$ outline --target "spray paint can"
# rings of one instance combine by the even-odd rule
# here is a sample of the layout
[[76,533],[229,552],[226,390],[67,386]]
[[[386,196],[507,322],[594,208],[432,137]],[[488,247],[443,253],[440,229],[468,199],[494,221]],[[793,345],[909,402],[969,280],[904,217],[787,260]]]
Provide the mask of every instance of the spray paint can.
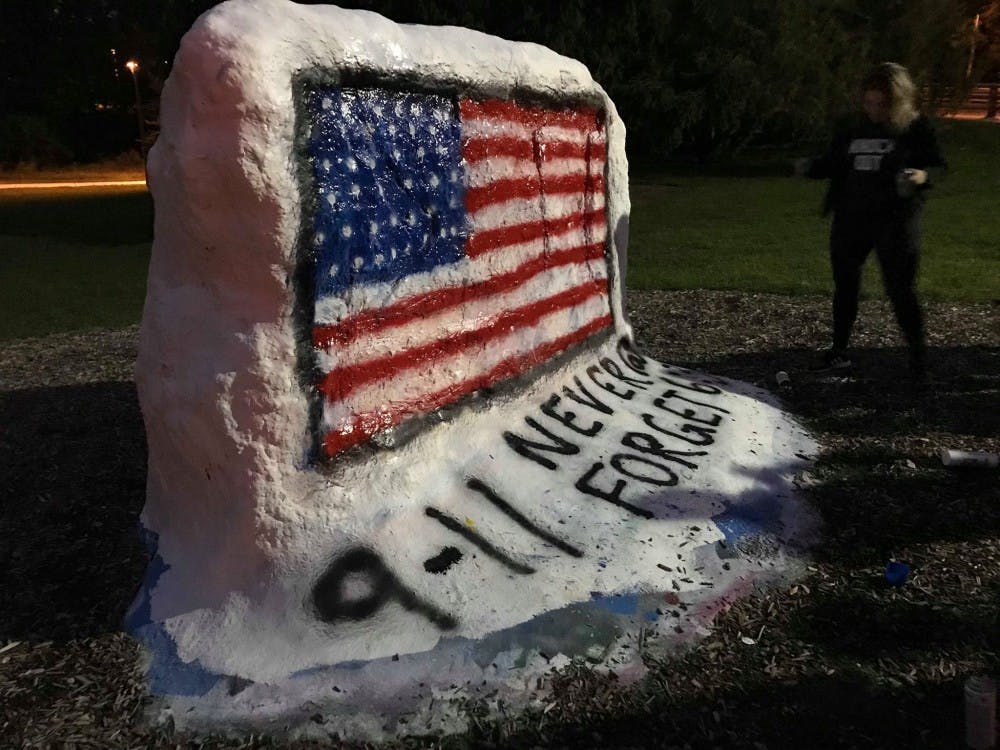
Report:
[[791,384],[791,380],[789,374],[785,371],[778,371],[775,375],[775,380],[779,388],[785,389],[790,388]]
[[996,682],[987,676],[972,676],[967,679],[964,689],[966,728],[966,746],[972,750],[990,750],[996,747]]
[[995,468],[1000,464],[1000,454],[981,451],[966,451],[942,448],[940,454],[942,462],[945,466],[956,467]]

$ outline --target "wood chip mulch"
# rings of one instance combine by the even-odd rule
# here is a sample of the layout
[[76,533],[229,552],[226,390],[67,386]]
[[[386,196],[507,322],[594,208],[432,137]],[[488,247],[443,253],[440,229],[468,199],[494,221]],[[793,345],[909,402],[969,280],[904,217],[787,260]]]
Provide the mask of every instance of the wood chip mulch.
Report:
[[[552,695],[544,707],[498,719],[482,718],[470,707],[470,731],[458,737],[405,739],[388,746],[468,748],[601,747],[728,748],[942,748],[963,746],[963,681],[972,674],[1000,675],[1000,475],[996,469],[948,469],[937,454],[944,447],[1000,452],[1000,304],[935,303],[927,306],[932,380],[921,386],[906,378],[906,359],[890,311],[882,301],[864,301],[854,341],[858,367],[848,378],[812,373],[806,369],[829,334],[826,299],[706,291],[630,292],[627,301],[639,346],[658,359],[745,380],[779,392],[773,373],[785,369],[792,382],[780,395],[825,446],[805,491],[825,524],[804,579],[749,596],[718,617],[711,633],[694,647],[665,659],[650,657],[650,677],[628,687],[577,664],[552,678]],[[147,563],[135,529],[144,498],[145,440],[132,377],[138,330],[133,328],[3,342],[0,363],[0,748],[317,747],[265,737],[191,739],[148,727],[140,720],[146,699],[137,646],[119,627]],[[890,558],[909,563],[913,572],[897,589],[887,584],[883,571]]]

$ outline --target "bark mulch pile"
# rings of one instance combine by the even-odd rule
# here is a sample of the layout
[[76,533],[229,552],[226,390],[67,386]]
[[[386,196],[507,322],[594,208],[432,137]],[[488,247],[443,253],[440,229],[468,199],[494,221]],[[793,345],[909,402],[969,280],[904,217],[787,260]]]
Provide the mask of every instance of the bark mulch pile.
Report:
[[[810,373],[806,367],[827,338],[827,300],[691,290],[690,292],[631,292],[627,301],[640,348],[659,359],[775,388],[774,372],[789,371],[792,387],[782,392],[787,406],[815,432],[824,448],[806,491],[825,525],[805,579],[757,592],[718,617],[713,632],[694,647],[664,660],[651,659],[649,680],[628,687],[576,665],[553,677],[553,697],[544,708],[496,720],[480,719],[472,705],[472,729],[464,736],[404,740],[398,746],[488,747],[869,748],[962,747],[962,685],[967,675],[1000,672],[1000,500],[997,470],[948,469],[937,455],[942,446],[1000,452],[1000,305],[929,304],[930,384],[911,384],[891,313],[881,301],[864,302],[854,344],[858,368],[847,378]],[[137,644],[118,629],[147,563],[135,529],[144,498],[145,439],[132,378],[137,332],[135,328],[5,342],[0,353],[0,747],[286,747],[281,738],[186,738],[147,728],[140,720],[145,700]],[[913,573],[899,589],[887,585],[883,571],[890,558],[907,562]]]

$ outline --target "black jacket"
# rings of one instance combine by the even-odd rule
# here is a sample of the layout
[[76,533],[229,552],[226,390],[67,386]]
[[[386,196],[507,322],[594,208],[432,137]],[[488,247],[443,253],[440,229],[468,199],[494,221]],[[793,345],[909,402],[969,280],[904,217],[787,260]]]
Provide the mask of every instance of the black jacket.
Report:
[[860,114],[838,122],[826,153],[812,161],[806,173],[809,177],[831,179],[824,203],[824,215],[831,211],[849,213],[893,210],[898,208],[919,206],[931,181],[919,187],[911,197],[900,197],[896,190],[896,176],[901,170],[909,168],[927,170],[946,167],[933,127],[929,119],[920,114],[903,132],[895,131],[886,126],[873,123]]

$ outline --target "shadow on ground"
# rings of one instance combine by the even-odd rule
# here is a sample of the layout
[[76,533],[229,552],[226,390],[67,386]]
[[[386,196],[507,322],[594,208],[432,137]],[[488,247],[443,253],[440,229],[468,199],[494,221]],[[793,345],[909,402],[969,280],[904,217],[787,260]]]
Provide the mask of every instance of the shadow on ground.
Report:
[[144,501],[146,464],[145,435],[133,383],[107,382],[84,385],[10,391],[0,395],[0,475],[3,479],[3,500],[0,506],[0,640],[68,640],[120,629],[122,616],[145,568],[146,556],[138,541],[137,520]]
[[[952,347],[930,349],[930,377],[928,383],[915,383],[910,376],[904,349],[862,349],[852,355],[858,365],[846,378],[808,370],[817,355],[810,350],[784,350],[733,355],[714,360],[679,363],[686,366],[752,381],[780,394],[788,408],[819,436],[823,451],[814,473],[818,483],[809,490],[827,525],[825,543],[818,553],[821,560],[828,550],[840,560],[887,553],[913,542],[974,540],[996,536],[1000,528],[996,471],[944,468],[940,458],[940,448],[998,451],[1000,440],[1000,349],[989,347]],[[779,390],[773,377],[778,370],[790,372],[792,387]]]
[[[680,699],[672,698],[669,676],[645,691],[643,704],[607,712],[607,704],[593,706],[594,720],[583,722],[572,720],[564,722],[539,715],[535,726],[508,734],[501,727],[490,726],[461,747],[593,747],[714,749],[722,747],[757,748],[931,748],[960,747],[963,730],[960,712],[961,686],[955,683],[936,685],[929,689],[874,689],[856,674],[837,674],[798,680],[793,684],[781,684],[742,675],[729,686],[709,696],[692,694]],[[679,684],[685,676],[674,675]]]
[[[903,351],[861,351],[859,372],[847,379],[807,372],[813,352],[792,350],[731,356],[710,362],[678,362],[684,366],[760,382],[773,388],[773,372],[780,367],[792,373],[793,389],[782,394],[791,410],[805,418],[827,446],[816,471],[819,482],[809,490],[826,523],[826,536],[817,558],[861,561],[884,558],[901,548],[921,541],[974,540],[996,535],[1000,530],[995,473],[944,469],[936,455],[937,442],[912,442],[907,435],[943,433],[966,438],[961,447],[974,448],[976,438],[1000,435],[1000,410],[995,408],[1000,387],[1000,350],[981,348],[934,350],[934,384],[918,389],[899,376],[906,371]],[[121,615],[141,577],[145,556],[137,539],[137,521],[144,499],[146,454],[143,427],[133,383],[107,382],[85,385],[11,391],[0,396],[0,473],[4,478],[5,499],[0,510],[0,593],[9,598],[0,609],[0,637],[58,639],[118,629]]]
[[[673,363],[750,381],[775,390],[774,371],[790,371],[794,386],[781,397],[818,435],[824,447],[808,492],[825,522],[825,533],[803,592],[770,590],[737,603],[717,621],[712,636],[691,652],[652,665],[649,681],[627,691],[583,669],[558,678],[551,709],[509,719],[474,721],[469,734],[440,741],[444,747],[537,746],[820,748],[958,747],[961,736],[961,681],[968,672],[997,669],[998,537],[1000,517],[995,471],[956,471],[942,467],[936,453],[940,445],[997,450],[1000,439],[1000,350],[981,346],[933,349],[933,383],[919,388],[906,381],[902,350],[862,350],[859,370],[847,379],[807,372],[814,352],[796,348]],[[135,528],[144,499],[146,454],[143,427],[133,383],[103,383],[10,391],[0,395],[0,640],[64,641],[114,634],[145,569],[146,559]],[[904,589],[891,589],[881,574],[890,555],[910,561],[914,572]],[[103,655],[80,657],[82,670],[118,663]]]
[[1000,392],[1000,348],[980,346],[934,347],[929,349],[929,382],[922,387],[914,383],[909,374],[906,351],[901,348],[878,348],[851,350],[855,366],[847,378],[808,370],[817,359],[816,351],[806,349],[785,349],[729,355],[724,358],[674,363],[754,382],[775,390],[774,374],[782,369],[791,375],[791,389],[781,392],[791,410],[822,432],[882,439],[918,430],[922,433],[946,432],[973,437],[997,437],[1000,433],[1000,410],[996,409]]

